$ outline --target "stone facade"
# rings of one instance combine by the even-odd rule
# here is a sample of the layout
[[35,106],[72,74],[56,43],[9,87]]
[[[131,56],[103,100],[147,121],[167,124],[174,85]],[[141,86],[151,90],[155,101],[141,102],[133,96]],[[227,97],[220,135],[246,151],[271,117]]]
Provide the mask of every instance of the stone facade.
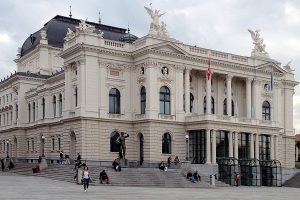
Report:
[[[73,159],[80,153],[83,159],[92,162],[110,162],[118,156],[118,152],[111,152],[111,133],[126,131],[129,135],[126,141],[127,149],[126,158],[131,162],[137,162],[143,159],[144,165],[157,163],[171,156],[178,156],[180,160],[194,160],[190,156],[192,142],[190,138],[192,131],[204,130],[205,156],[205,163],[215,165],[217,161],[217,135],[224,130],[228,139],[228,156],[238,158],[239,152],[239,133],[247,133],[247,154],[249,159],[260,159],[260,139],[262,134],[268,136],[268,159],[279,160],[283,167],[294,168],[293,94],[296,83],[292,72],[280,67],[280,63],[272,59],[264,57],[248,57],[191,46],[180,42],[167,36],[149,34],[130,43],[122,42],[106,38],[108,33],[98,28],[92,28],[96,24],[65,17],[57,17],[51,20],[63,19],[73,24],[67,34],[62,47],[54,46],[46,38],[52,36],[40,30],[41,40],[31,50],[19,55],[16,60],[18,71],[0,83],[1,110],[0,143],[0,157],[13,157],[19,159],[35,159],[43,153],[48,160],[58,159],[58,153],[61,149]],[[170,137],[167,153],[162,152],[163,138],[166,132]],[[113,104],[110,95],[111,90],[119,91],[120,102]],[[144,109],[141,105],[142,86],[146,89]],[[162,102],[162,87],[170,91]],[[211,66],[212,75],[208,78],[207,74],[209,61]],[[265,101],[269,107],[263,107]],[[115,32],[124,30],[116,28]]]

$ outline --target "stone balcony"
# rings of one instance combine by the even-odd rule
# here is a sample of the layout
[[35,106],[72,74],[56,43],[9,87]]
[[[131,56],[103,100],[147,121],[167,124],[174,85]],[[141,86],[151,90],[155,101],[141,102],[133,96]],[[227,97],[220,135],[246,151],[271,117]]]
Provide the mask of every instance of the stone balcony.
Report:
[[222,122],[227,123],[225,122],[231,123],[242,124],[251,125],[262,126],[277,127],[279,126],[279,122],[275,121],[263,120],[254,119],[250,119],[243,117],[228,116],[224,115],[205,114],[200,114],[202,115],[194,115],[186,116],[185,118],[185,122],[189,122],[208,121],[213,121]]

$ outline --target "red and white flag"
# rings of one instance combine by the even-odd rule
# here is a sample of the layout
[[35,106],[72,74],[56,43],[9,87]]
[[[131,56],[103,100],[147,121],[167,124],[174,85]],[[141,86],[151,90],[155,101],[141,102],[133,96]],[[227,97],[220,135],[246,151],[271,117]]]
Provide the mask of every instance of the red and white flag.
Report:
[[208,65],[207,76],[208,80],[210,80],[211,74],[211,65],[210,67],[211,64],[210,57],[209,55]]

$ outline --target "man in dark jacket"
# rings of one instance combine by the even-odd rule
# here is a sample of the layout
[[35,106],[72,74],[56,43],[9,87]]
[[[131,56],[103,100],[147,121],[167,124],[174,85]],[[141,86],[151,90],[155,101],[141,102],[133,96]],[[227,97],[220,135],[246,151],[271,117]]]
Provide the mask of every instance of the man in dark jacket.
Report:
[[104,180],[105,181],[106,179],[106,183],[109,184],[109,178],[106,172],[105,171],[104,169],[100,174],[99,177],[100,182],[102,185]]

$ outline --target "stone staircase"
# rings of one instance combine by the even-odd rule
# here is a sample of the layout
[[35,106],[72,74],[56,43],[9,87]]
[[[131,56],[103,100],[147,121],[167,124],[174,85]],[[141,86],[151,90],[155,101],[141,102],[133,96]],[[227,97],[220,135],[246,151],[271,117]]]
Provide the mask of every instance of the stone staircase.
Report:
[[[99,172],[105,169],[109,177],[112,186],[124,186],[147,187],[155,187],[192,188],[206,188],[211,187],[209,177],[205,176],[201,176],[202,181],[197,183],[193,183],[187,180],[181,173],[181,169],[170,169],[167,171],[162,171],[158,169],[154,168],[122,168],[122,172],[116,172],[110,167],[105,167],[93,166],[89,166],[92,181],[90,185],[100,185],[99,179]],[[39,173],[32,174],[32,170],[33,164],[20,163],[16,163],[16,168],[8,172],[13,173],[21,175],[30,176],[34,176],[43,177],[60,181],[73,182],[73,178],[75,174],[74,165],[48,165],[50,166]],[[230,185],[217,181],[216,182],[216,187],[227,187]]]
[[286,181],[283,185],[283,186],[288,187],[300,188],[300,173],[297,174],[290,179]]

